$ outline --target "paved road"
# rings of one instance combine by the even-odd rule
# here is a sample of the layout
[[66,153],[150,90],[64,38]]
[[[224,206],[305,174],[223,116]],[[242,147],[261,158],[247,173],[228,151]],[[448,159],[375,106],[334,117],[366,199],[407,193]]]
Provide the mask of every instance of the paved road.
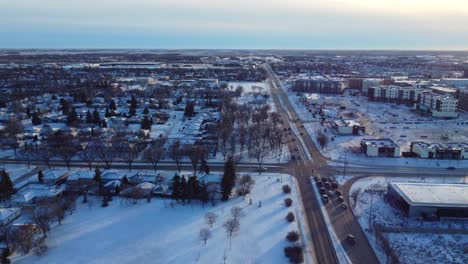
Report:
[[[336,253],[329,234],[317,199],[310,184],[310,175],[327,177],[332,176],[341,168],[328,167],[327,158],[323,157],[315,144],[299,119],[287,96],[281,88],[279,82],[269,65],[264,65],[270,77],[272,94],[278,109],[284,120],[289,120],[288,124],[294,125],[299,135],[293,133],[287,141],[291,153],[293,153],[296,146],[298,146],[301,152],[310,152],[311,159],[304,163],[298,161],[289,163],[288,166],[289,171],[299,182],[301,194],[303,201],[314,247],[316,263],[338,263]],[[350,246],[346,243],[342,243],[351,261],[355,263],[379,263],[377,258],[359,224],[355,218],[347,215],[343,217],[336,213],[334,209],[327,205],[327,210],[331,219],[336,235],[341,241],[345,238],[347,234],[353,234],[356,241],[356,245]]]

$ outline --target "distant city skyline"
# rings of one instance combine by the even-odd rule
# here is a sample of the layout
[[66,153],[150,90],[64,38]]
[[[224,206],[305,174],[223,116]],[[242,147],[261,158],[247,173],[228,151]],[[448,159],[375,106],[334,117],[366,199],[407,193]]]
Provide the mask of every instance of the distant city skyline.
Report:
[[36,1],[28,0],[8,1],[0,0],[0,48],[109,48],[220,49],[401,49],[468,50],[468,2],[464,0],[335,0],[326,1],[312,0],[235,0],[220,1],[208,0],[176,0],[172,1],[148,0],[125,1],[121,0],[84,1],[66,1],[52,0]]

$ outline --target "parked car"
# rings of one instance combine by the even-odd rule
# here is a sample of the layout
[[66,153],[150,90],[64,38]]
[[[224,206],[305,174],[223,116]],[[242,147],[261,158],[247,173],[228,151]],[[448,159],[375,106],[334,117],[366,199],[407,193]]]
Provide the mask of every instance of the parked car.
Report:
[[346,239],[348,242],[349,243],[352,245],[354,245],[356,242],[354,236],[352,234],[348,234],[346,238]]
[[339,206],[344,210],[348,209],[348,205],[345,203],[343,203]]
[[344,200],[343,196],[339,196],[338,199],[339,202],[344,202]]
[[318,182],[319,178],[316,176],[314,176],[314,181]]
[[455,170],[456,168],[452,166],[445,168],[448,170]]

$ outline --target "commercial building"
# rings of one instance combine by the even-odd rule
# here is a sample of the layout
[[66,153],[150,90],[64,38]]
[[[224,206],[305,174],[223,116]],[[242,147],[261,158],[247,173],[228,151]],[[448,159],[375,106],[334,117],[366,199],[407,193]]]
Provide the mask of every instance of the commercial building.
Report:
[[458,89],[457,93],[458,103],[458,109],[462,111],[468,111],[468,89]]
[[342,79],[334,78],[330,78],[322,76],[314,76],[309,78],[296,80],[293,84],[292,91],[297,92],[317,93],[320,94],[342,94],[344,87],[344,83]]
[[464,66],[463,78],[467,78],[468,80],[468,63],[465,63]]
[[363,94],[368,94],[368,91],[370,87],[373,87],[382,85],[383,79],[375,78],[367,78],[362,81],[362,90]]
[[364,78],[349,78],[348,81],[348,87],[349,89],[353,89],[362,90],[363,86],[363,82]]
[[400,149],[399,145],[394,142],[390,139],[363,139],[361,142],[361,146],[368,157],[400,157]]
[[468,218],[468,185],[462,184],[447,184],[425,183],[389,182],[387,195],[391,203],[401,209],[410,217],[429,217],[433,216],[442,217],[457,217]]
[[437,143],[415,142],[411,142],[411,148],[410,146],[411,151],[417,155],[421,158],[436,159],[468,159],[468,143]]
[[368,92],[368,99],[371,101],[378,101],[400,103],[414,104],[419,101],[420,95],[425,91],[422,89],[410,87],[402,87],[394,85],[381,85],[379,86],[375,86],[369,87]]
[[417,108],[431,114],[435,117],[440,117],[453,118],[458,116],[457,109],[458,111],[458,99],[451,96],[445,95],[440,95],[428,92],[424,92],[420,97],[419,103]]
[[339,134],[344,135],[350,134],[354,135],[358,135],[360,133],[365,133],[365,127],[363,126],[355,120],[347,120],[340,119],[332,121],[332,125],[333,129]]
[[453,78],[444,78],[446,79],[441,79],[440,82],[442,84],[449,85],[447,86],[452,86],[460,88],[464,88],[468,87],[468,78],[459,78],[461,79]]

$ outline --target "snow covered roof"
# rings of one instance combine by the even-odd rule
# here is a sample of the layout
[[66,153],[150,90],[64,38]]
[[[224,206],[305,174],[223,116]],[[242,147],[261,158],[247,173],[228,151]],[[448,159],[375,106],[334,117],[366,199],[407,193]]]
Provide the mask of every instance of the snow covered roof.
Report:
[[14,214],[18,211],[22,209],[18,207],[12,207],[10,208],[0,208],[0,221],[2,221],[9,218],[10,216]]
[[406,202],[412,206],[422,206],[445,207],[449,207],[468,208],[468,185],[460,184],[448,184],[424,183],[390,182],[390,185]]

